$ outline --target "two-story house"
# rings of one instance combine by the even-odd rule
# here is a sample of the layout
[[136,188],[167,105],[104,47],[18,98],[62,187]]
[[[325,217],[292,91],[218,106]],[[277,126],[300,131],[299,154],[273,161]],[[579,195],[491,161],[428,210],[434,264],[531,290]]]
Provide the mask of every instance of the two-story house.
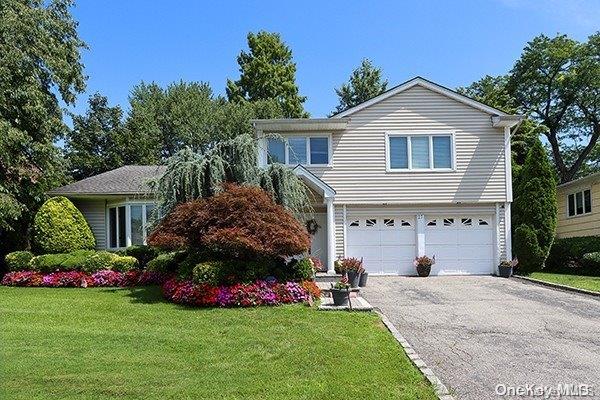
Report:
[[[315,217],[320,227],[314,235],[311,252],[321,258],[331,272],[336,257],[363,257],[365,268],[372,274],[414,275],[413,259],[419,255],[435,256],[436,262],[431,274],[493,274],[500,260],[510,256],[510,208],[512,200],[510,145],[510,128],[520,121],[522,117],[510,115],[422,78],[417,77],[359,105],[326,119],[282,119],[253,121],[259,141],[258,161],[260,165],[276,162],[287,164],[302,178],[315,197]],[[142,198],[144,180],[161,172],[161,167],[143,166],[127,166],[56,189],[51,193],[70,196],[89,221],[96,236],[99,248],[117,248],[145,241],[145,217],[152,206],[151,201]]]

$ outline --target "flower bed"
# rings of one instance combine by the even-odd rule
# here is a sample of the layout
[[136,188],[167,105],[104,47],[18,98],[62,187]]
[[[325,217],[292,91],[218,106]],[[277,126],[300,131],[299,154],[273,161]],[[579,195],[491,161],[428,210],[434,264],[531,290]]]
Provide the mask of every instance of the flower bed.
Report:
[[47,274],[31,271],[19,271],[7,273],[2,279],[1,284],[7,286],[46,287],[127,287],[161,284],[167,280],[168,276],[159,272],[134,270],[126,272],[121,272],[110,270],[101,270],[92,274],[76,271],[55,272]]
[[248,284],[237,284],[229,286],[214,286],[206,284],[195,284],[190,281],[179,281],[174,278],[166,281],[163,285],[163,293],[166,299],[178,304],[205,307],[215,306],[222,307],[247,307],[265,305],[274,305],[305,302],[309,301],[311,297],[316,297],[320,296],[320,290],[313,281],[305,281],[301,283],[291,282],[279,283],[273,280],[261,280]]

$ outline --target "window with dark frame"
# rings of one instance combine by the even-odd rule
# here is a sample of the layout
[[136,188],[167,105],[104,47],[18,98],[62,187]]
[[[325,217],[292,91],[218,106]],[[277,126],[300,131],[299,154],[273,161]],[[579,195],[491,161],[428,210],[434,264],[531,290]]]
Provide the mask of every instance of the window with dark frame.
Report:
[[584,190],[569,194],[567,198],[567,212],[569,217],[577,216],[586,214],[591,213],[592,209],[591,198],[591,189],[584,189]]

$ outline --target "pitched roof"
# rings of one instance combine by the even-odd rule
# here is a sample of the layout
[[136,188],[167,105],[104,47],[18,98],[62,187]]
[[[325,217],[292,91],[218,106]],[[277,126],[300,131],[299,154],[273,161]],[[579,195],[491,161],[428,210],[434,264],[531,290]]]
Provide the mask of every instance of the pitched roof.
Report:
[[142,195],[147,193],[149,189],[147,182],[163,173],[166,168],[163,166],[152,166],[128,165],[87,178],[52,190],[48,194],[55,195]]
[[597,172],[571,181],[564,183],[558,185],[557,187],[562,188],[568,187],[574,185],[586,183],[590,181],[599,180],[600,182],[600,172]]
[[421,77],[418,76],[407,81],[388,90],[377,96],[337,114],[332,115],[331,118],[339,118],[346,117],[356,112],[368,107],[394,95],[409,89],[417,85],[421,86],[433,91],[441,94],[492,115],[501,116],[506,116],[510,115],[503,111],[487,105],[455,91]]

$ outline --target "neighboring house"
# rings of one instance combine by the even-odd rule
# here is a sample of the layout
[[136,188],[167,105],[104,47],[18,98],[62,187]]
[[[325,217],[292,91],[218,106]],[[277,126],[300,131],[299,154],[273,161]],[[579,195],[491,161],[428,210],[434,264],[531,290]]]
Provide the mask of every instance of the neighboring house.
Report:
[[557,231],[557,237],[561,238],[600,235],[600,173],[596,173],[558,186],[557,191],[558,218]]
[[[492,274],[500,260],[510,256],[510,207],[512,200],[510,156],[510,128],[520,121],[522,117],[509,115],[422,78],[417,77],[357,106],[326,119],[253,120],[259,142],[259,165],[264,166],[273,161],[288,164],[304,181],[315,197],[315,217],[320,227],[314,237],[311,252],[321,258],[331,272],[336,257],[356,257],[364,259],[365,268],[372,274],[415,274],[413,262],[416,255],[436,256],[436,262],[431,274]],[[88,220],[97,238],[99,247],[115,248],[143,241],[146,214],[151,203],[145,196],[144,180],[161,173],[157,167],[127,166],[54,190],[51,194],[61,194],[72,198]]]

